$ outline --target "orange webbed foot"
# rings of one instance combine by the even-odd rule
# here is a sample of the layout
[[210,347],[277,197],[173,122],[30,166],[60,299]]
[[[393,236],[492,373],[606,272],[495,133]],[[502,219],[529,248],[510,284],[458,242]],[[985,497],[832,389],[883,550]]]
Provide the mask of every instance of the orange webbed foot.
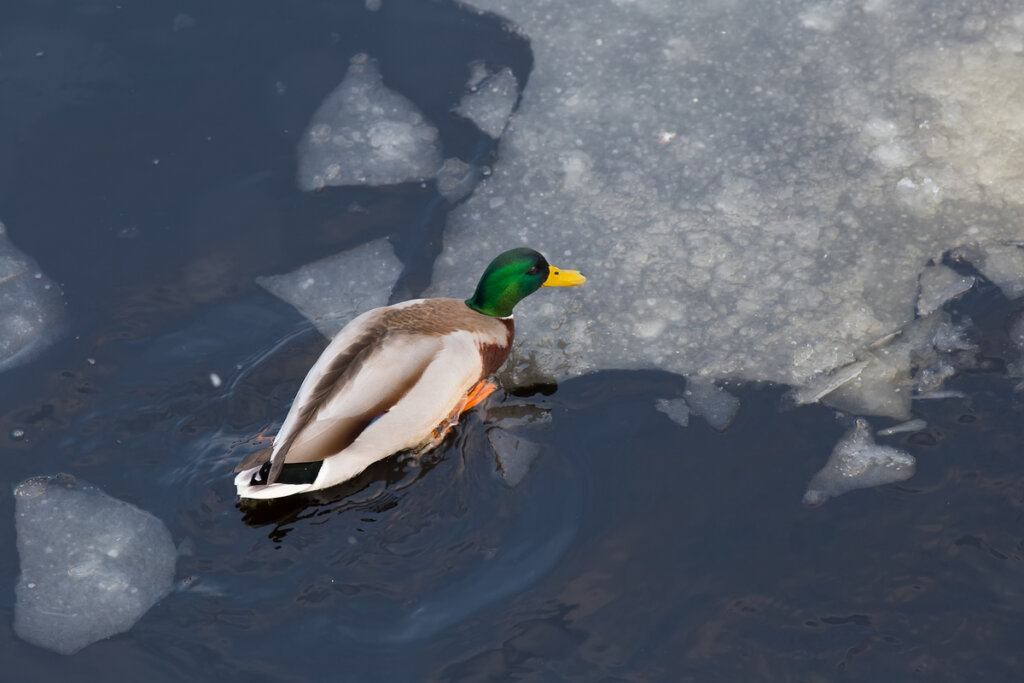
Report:
[[450,416],[440,425],[433,430],[433,441],[436,443],[443,439],[448,432],[457,424],[462,414],[481,403],[499,387],[495,384],[486,380],[481,380],[473,386],[452,412]]

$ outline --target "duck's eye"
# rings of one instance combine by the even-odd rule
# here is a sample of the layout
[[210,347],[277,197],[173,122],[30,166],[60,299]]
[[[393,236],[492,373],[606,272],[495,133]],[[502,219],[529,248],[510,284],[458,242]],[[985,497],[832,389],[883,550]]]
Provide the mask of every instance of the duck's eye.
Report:
[[531,275],[537,274],[539,271],[539,267],[536,265],[532,265],[526,272],[526,274]]

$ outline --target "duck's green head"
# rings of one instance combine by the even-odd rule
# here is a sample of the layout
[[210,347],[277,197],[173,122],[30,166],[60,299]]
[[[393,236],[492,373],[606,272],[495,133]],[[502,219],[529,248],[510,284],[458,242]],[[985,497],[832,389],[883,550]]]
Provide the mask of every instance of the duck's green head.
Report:
[[480,279],[473,297],[466,300],[466,304],[478,312],[495,317],[506,317],[512,315],[514,306],[521,300],[543,286],[575,286],[584,283],[586,278],[577,271],[560,269],[549,264],[541,254],[530,248],[517,248],[503,253],[491,262]]

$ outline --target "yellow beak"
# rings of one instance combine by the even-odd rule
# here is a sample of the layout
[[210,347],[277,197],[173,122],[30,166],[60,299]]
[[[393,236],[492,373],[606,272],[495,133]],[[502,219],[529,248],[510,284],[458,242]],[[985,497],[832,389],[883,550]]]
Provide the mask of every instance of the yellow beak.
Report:
[[543,282],[542,286],[577,286],[582,284],[586,281],[585,277],[575,270],[564,270],[551,265],[549,268],[549,277]]

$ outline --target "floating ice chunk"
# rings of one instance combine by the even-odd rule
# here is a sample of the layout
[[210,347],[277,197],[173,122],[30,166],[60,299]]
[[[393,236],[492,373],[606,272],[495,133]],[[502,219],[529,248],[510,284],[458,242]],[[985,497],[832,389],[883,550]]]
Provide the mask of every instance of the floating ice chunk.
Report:
[[177,553],[168,530],[157,518],[66,474],[51,477],[33,477],[14,489],[17,541],[21,572],[16,589],[14,630],[23,640],[62,654],[71,654],[92,643],[130,629],[146,611],[168,593],[172,587]]
[[52,341],[58,333],[65,306],[59,287],[41,272],[33,260],[15,247],[8,239],[4,225],[0,223],[0,325],[0,371],[26,361]]
[[865,488],[906,480],[914,474],[916,461],[911,455],[894,448],[878,445],[873,441],[867,421],[858,418],[853,429],[843,436],[837,444],[824,468],[813,477],[803,499],[806,504],[815,505],[854,489]]
[[716,385],[712,381],[701,378],[689,378],[687,384],[685,392],[686,402],[693,414],[704,418],[715,429],[720,431],[726,429],[735,417],[740,405],[739,399]]
[[303,266],[290,273],[281,275],[257,277],[257,283],[272,294],[292,305],[311,321],[324,336],[331,338],[350,320],[364,311],[387,304],[391,293],[402,270],[402,264],[394,254],[389,242],[385,239],[380,239]]
[[658,399],[655,404],[656,409],[669,417],[674,422],[684,427],[689,426],[689,420],[690,410],[685,399],[679,398],[674,399]]
[[946,266],[936,265],[925,268],[920,277],[920,291],[917,304],[917,311],[919,316],[925,316],[940,308],[947,302],[955,298],[970,289],[975,282],[975,278],[970,276],[962,276]]
[[471,165],[457,158],[450,158],[445,160],[437,175],[437,182],[438,192],[450,202],[455,203],[469,194],[482,177],[479,167]]
[[461,116],[471,121],[483,132],[496,139],[502,135],[519,95],[519,85],[510,68],[504,68],[494,74],[480,78],[480,64],[476,62],[471,70],[471,76],[467,86],[467,91],[454,111]]
[[410,101],[385,87],[375,62],[363,54],[353,58],[344,79],[315,112],[298,146],[298,186],[304,190],[317,190],[325,186],[394,184],[433,176],[441,162],[437,129],[425,122],[423,116]]

